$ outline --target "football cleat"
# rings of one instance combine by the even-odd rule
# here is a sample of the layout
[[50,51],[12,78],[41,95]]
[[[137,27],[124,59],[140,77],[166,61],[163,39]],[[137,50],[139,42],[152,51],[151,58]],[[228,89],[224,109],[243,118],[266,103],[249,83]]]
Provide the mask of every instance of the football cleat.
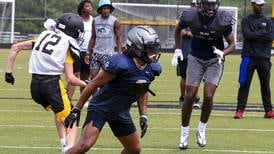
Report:
[[184,97],[181,96],[179,99],[179,106],[181,106],[182,107],[184,103]]
[[200,109],[201,107],[199,103],[200,97],[198,96],[194,98],[193,108],[196,109]]
[[269,111],[265,113],[264,118],[273,119],[274,119],[274,115],[273,111]]
[[189,135],[185,134],[184,135],[180,137],[180,141],[179,146],[180,149],[184,150],[188,148],[188,136]]
[[242,119],[243,117],[243,113],[245,113],[241,110],[237,109],[234,116],[234,119]]
[[197,130],[196,133],[197,140],[197,144],[201,147],[202,147],[206,146],[206,142],[205,131],[201,131]]

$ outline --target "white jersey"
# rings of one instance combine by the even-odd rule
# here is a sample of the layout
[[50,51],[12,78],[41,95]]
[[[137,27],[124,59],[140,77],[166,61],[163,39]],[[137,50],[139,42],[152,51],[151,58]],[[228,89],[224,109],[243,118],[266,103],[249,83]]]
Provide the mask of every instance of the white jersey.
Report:
[[95,45],[93,49],[93,53],[106,54],[114,55],[115,40],[114,29],[114,24],[117,19],[113,16],[111,15],[106,19],[102,18],[101,15],[96,17],[95,18],[94,22],[95,26],[95,30],[96,36]]
[[82,44],[80,44],[80,51],[82,52],[86,52],[88,49],[89,40],[90,40],[92,33],[92,26],[93,18],[91,15],[88,21],[83,21],[84,25],[84,35]]
[[70,50],[73,56],[78,56],[79,58],[79,46],[75,39],[71,37],[60,31],[56,32],[47,30],[41,33],[35,43],[29,62],[29,73],[31,73],[43,75],[59,75],[64,73],[64,66],[67,53]]

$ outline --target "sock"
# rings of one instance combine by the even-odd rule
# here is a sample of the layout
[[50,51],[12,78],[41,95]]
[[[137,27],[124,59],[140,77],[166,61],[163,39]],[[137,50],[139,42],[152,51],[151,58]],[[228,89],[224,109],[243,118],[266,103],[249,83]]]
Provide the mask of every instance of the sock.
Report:
[[181,128],[181,136],[186,136],[187,135],[188,137],[189,133],[189,126],[183,127],[182,125]]
[[206,126],[207,124],[200,121],[197,129],[199,131],[205,132]]
[[61,148],[65,147],[66,145],[66,139],[65,138],[61,138],[60,141]]

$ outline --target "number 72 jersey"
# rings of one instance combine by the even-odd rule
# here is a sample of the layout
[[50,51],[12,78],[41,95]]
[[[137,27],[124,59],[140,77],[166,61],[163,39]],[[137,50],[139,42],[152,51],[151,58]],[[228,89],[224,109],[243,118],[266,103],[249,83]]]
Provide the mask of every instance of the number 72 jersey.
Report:
[[64,66],[66,61],[67,56],[71,56],[72,55],[77,58],[78,57],[79,59],[79,46],[75,39],[71,37],[60,31],[56,32],[47,30],[41,33],[36,41],[36,42],[32,51],[32,52],[29,63],[29,73],[31,73],[43,75],[59,75],[63,74],[64,70]]

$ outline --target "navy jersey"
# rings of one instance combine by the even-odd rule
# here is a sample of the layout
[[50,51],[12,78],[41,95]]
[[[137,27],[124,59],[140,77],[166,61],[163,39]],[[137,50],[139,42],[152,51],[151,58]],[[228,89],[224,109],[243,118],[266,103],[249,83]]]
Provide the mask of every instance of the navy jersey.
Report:
[[216,58],[216,54],[213,53],[213,46],[221,50],[225,49],[224,48],[223,36],[228,36],[232,31],[232,24],[234,24],[234,19],[232,15],[228,12],[226,11],[218,11],[216,15],[207,22],[207,23],[203,21],[202,16],[197,10],[196,8],[192,8],[183,12],[179,22],[179,26],[183,28],[189,27],[190,28],[193,35],[193,37],[191,45],[192,50],[191,55],[204,60],[208,60],[212,58]]
[[97,112],[106,118],[110,120],[120,121],[127,122],[132,122],[129,112],[131,104],[138,100],[139,97],[146,92],[150,85],[153,80],[154,80],[155,76],[159,76],[161,72],[161,67],[159,63],[153,63],[147,64],[145,68],[141,70],[137,68],[132,58],[130,58],[124,54],[120,54],[112,57],[106,64],[103,68],[105,72],[116,75],[116,78],[104,86],[97,92],[95,94],[89,104],[88,111],[92,110]]

